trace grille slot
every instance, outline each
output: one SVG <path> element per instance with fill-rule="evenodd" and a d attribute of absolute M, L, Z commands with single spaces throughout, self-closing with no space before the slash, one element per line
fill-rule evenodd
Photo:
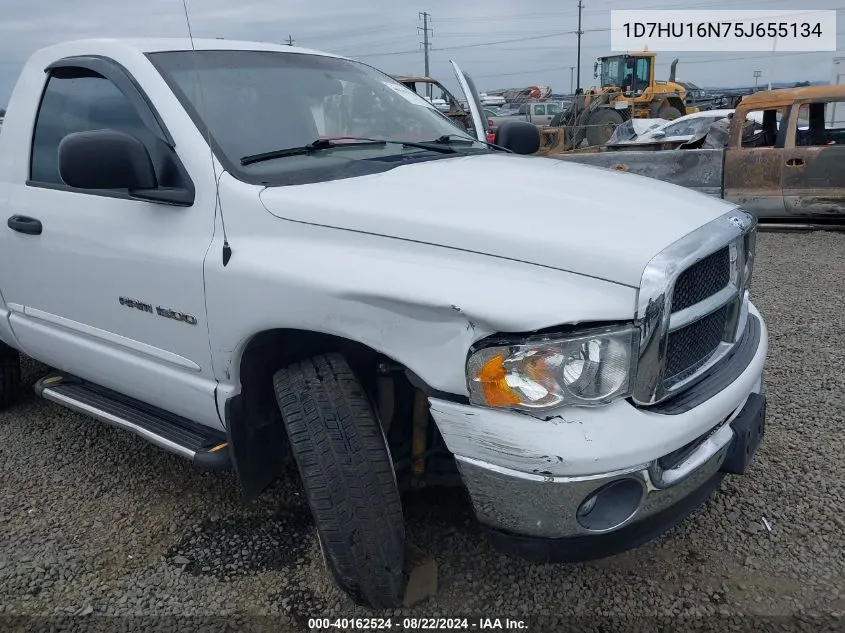
<path fill-rule="evenodd" d="M 672 300 L 672 313 L 677 312 L 702 301 L 715 294 L 727 286 L 730 281 L 730 258 L 729 247 L 726 246 L 686 269 L 678 278 L 675 284 Z"/>
<path fill-rule="evenodd" d="M 666 378 L 673 378 L 683 373 L 696 368 L 709 358 L 716 349 L 724 336 L 730 306 L 726 305 L 701 319 L 669 334 L 666 355 L 666 367 L 665 374 Z"/>

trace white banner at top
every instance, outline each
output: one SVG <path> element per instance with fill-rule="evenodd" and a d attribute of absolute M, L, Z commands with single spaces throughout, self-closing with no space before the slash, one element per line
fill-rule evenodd
<path fill-rule="evenodd" d="M 613 52 L 654 51 L 759 52 L 804 51 L 836 51 L 836 10 L 778 10 L 611 10 L 611 48 Z"/>

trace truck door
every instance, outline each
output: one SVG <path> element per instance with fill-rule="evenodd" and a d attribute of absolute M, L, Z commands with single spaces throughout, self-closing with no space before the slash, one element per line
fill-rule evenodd
<path fill-rule="evenodd" d="M 532 117 L 528 120 L 537 125 L 548 125 L 548 119 L 546 115 L 546 104 L 535 104 L 533 107 Z"/>
<path fill-rule="evenodd" d="M 741 205 L 759 218 L 782 217 L 785 213 L 781 180 L 781 168 L 784 158 L 784 146 L 786 135 L 785 117 L 781 117 L 778 109 L 747 111 L 747 121 L 755 121 L 756 132 L 752 134 L 736 133 L 736 122 L 732 125 L 730 141 L 725 156 L 723 175 L 724 199 Z"/>
<path fill-rule="evenodd" d="M 204 257 L 213 236 L 216 191 L 207 145 L 203 157 L 187 156 L 189 147 L 200 153 L 187 134 L 200 134 L 180 120 L 190 121 L 172 94 L 172 104 L 165 99 L 154 110 L 128 73 L 110 59 L 87 57 L 63 61 L 48 68 L 40 103 L 34 94 L 30 108 L 38 113 L 28 128 L 11 131 L 20 135 L 20 160 L 11 173 L 7 208 L 11 217 L 0 225 L 0 247 L 14 267 L 0 269 L 0 283 L 10 310 L 10 324 L 25 353 L 51 366 L 196 421 L 219 427 L 206 321 L 203 272 Z M 135 136 L 151 153 L 159 186 L 172 186 L 175 181 L 187 183 L 195 190 L 192 206 L 175 206 L 131 199 L 126 191 L 70 189 L 58 172 L 58 145 L 69 133 L 112 128 Z M 160 114 L 164 110 L 171 118 L 172 138 Z"/>
<path fill-rule="evenodd" d="M 792 106 L 790 116 L 790 134 L 787 139 L 782 170 L 784 201 L 787 215 L 799 217 L 815 216 L 826 217 L 845 214 L 845 171 L 842 167 L 845 162 L 845 122 L 841 114 L 845 103 L 828 100 Z"/>

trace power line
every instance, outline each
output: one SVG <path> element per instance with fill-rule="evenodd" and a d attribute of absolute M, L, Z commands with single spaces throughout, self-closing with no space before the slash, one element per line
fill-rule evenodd
<path fill-rule="evenodd" d="M 345 29 L 342 31 L 334 31 L 322 34 L 299 38 L 302 40 L 309 41 L 313 40 L 340 39 L 345 39 L 349 37 L 355 37 L 371 33 L 384 32 L 385 30 L 394 29 L 407 24 L 403 22 L 394 22 L 392 23 L 370 26 L 357 29 Z"/>
<path fill-rule="evenodd" d="M 573 67 L 566 65 L 552 67 L 529 69 L 516 72 L 475 75 L 478 78 L 484 78 L 522 75 L 563 70 Z M 710 63 L 722 61 L 730 61 L 752 59 L 769 58 L 770 54 L 738 56 L 727 58 L 719 58 L 688 60 L 684 60 L 684 65 L 700 63 Z M 779 53 L 780 56 L 792 56 L 814 54 L 822 55 L 831 53 L 832 52 L 814 51 L 802 51 L 800 52 Z"/>

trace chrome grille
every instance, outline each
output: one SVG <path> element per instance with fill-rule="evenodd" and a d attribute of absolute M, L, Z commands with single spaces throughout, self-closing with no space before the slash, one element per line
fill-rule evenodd
<path fill-rule="evenodd" d="M 728 316 L 728 307 L 724 306 L 701 319 L 670 333 L 667 346 L 665 377 L 672 379 L 676 379 L 683 374 L 693 370 L 716 350 L 724 335 Z"/>
<path fill-rule="evenodd" d="M 640 355 L 632 400 L 640 406 L 654 404 L 678 393 L 692 384 L 733 348 L 745 329 L 748 307 L 748 286 L 753 266 L 756 222 L 752 216 L 738 209 L 729 212 L 677 241 L 652 259 L 643 271 L 638 304 L 638 318 L 640 322 Z"/>
<path fill-rule="evenodd" d="M 676 281 L 672 297 L 672 313 L 677 312 L 702 301 L 726 287 L 730 281 L 730 250 L 727 246 L 706 257 L 682 272 Z"/>

